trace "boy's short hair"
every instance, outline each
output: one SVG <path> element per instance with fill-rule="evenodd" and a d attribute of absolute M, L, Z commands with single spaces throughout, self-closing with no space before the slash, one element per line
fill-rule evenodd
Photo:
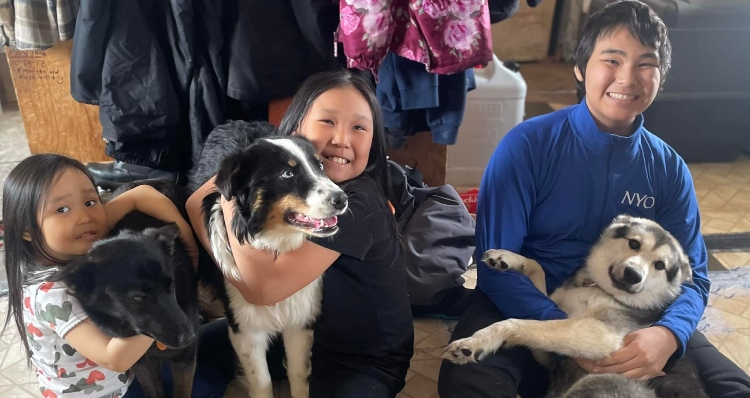
<path fill-rule="evenodd" d="M 574 56 L 574 61 L 584 79 L 587 64 L 591 56 L 596 43 L 602 38 L 611 35 L 618 27 L 625 27 L 643 45 L 656 49 L 660 60 L 659 69 L 661 73 L 661 85 L 662 85 L 671 66 L 671 47 L 666 26 L 660 17 L 655 14 L 646 4 L 636 0 L 622 0 L 610 4 L 590 16 L 579 39 Z M 576 79 L 580 99 L 585 92 L 584 83 Z"/>

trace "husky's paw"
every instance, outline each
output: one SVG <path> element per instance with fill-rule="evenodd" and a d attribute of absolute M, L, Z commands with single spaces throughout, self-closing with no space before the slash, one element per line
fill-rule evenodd
<path fill-rule="evenodd" d="M 442 355 L 443 358 L 457 364 L 466 364 L 480 361 L 490 354 L 494 352 L 503 345 L 504 341 L 502 337 L 493 335 L 490 330 L 482 329 L 470 337 L 457 340 L 449 344 Z"/>
<path fill-rule="evenodd" d="M 483 358 L 484 354 L 482 349 L 475 346 L 476 340 L 471 337 L 457 340 L 449 344 L 442 355 L 443 358 L 457 364 L 464 364 L 477 362 Z"/>
<path fill-rule="evenodd" d="M 507 271 L 512 271 L 523 272 L 526 260 L 526 258 L 510 251 L 501 249 L 499 250 L 492 249 L 485 251 L 482 257 L 482 260 L 485 264 L 494 269 L 502 272 Z"/>

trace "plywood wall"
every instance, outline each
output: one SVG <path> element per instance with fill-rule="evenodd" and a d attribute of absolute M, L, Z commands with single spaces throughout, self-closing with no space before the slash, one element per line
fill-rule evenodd
<path fill-rule="evenodd" d="M 57 153 L 66 155 L 84 162 L 110 160 L 104 153 L 104 142 L 101 135 L 102 128 L 99 119 L 97 107 L 76 102 L 70 94 L 70 60 L 72 41 L 59 42 L 55 47 L 42 51 L 22 51 L 6 48 L 6 54 L 31 153 Z"/>
<path fill-rule="evenodd" d="M 399 149 L 389 148 L 388 153 L 391 159 L 400 164 L 412 166 L 421 172 L 423 177 L 423 181 L 429 186 L 437 186 L 446 184 L 447 145 L 433 143 L 431 132 L 421 132 L 407 139 L 403 147 Z"/>
<path fill-rule="evenodd" d="M 511 60 L 522 62 L 543 60 L 547 57 L 552 28 L 555 7 L 557 0 L 543 0 L 537 7 L 529 7 L 526 0 L 520 0 L 519 5 L 519 10 L 513 17 L 492 25 L 493 41 L 493 48 L 495 53 L 502 61 Z"/>

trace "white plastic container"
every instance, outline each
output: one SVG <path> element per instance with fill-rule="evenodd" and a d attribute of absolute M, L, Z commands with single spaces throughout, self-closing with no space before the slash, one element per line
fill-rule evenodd
<path fill-rule="evenodd" d="M 495 55 L 492 60 L 484 69 L 474 69 L 477 89 L 468 92 L 464 118 L 455 144 L 447 147 L 446 181 L 455 187 L 470 187 L 479 185 L 486 166 L 495 148 L 508 131 L 523 120 L 527 87 L 525 81 L 519 72 L 514 72 L 505 67 Z"/>

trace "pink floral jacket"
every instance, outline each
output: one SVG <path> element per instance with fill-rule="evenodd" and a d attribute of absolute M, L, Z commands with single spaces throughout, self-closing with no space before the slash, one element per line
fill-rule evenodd
<path fill-rule="evenodd" d="M 487 0 L 340 0 L 340 20 L 338 40 L 342 42 L 349 67 L 376 71 L 389 50 L 403 57 L 424 64 L 429 72 L 439 74 L 450 74 L 488 63 L 492 57 L 492 38 Z"/>

